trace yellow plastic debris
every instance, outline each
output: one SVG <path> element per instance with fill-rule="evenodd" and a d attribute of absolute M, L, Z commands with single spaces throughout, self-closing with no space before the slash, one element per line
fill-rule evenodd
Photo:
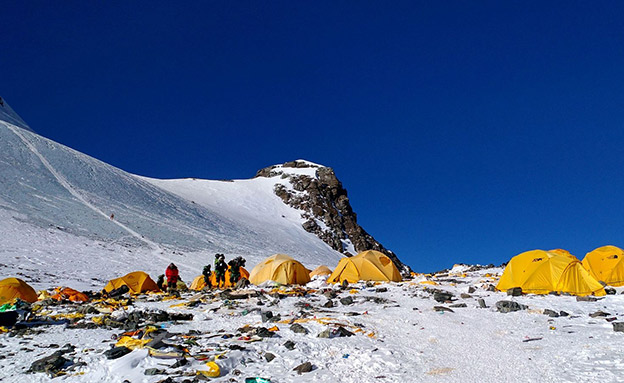
<path fill-rule="evenodd" d="M 122 336 L 116 344 L 117 347 L 124 346 L 132 350 L 136 349 L 137 348 L 142 348 L 148 343 L 152 340 L 150 339 L 135 339 L 131 337 L 127 336 Z"/>
<path fill-rule="evenodd" d="M 279 331 L 279 328 L 276 326 L 274 326 L 268 329 L 268 330 L 273 332 L 278 331 Z"/>
<path fill-rule="evenodd" d="M 220 367 L 214 362 L 211 361 L 206 363 L 207 370 L 198 370 L 196 374 L 201 375 L 208 377 L 215 378 L 220 376 Z"/>

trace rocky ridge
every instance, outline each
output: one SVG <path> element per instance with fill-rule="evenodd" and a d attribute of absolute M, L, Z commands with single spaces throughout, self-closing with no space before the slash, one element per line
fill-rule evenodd
<path fill-rule="evenodd" d="M 362 251 L 369 250 L 377 250 L 391 258 L 402 274 L 410 274 L 410 268 L 399 260 L 395 253 L 386 248 L 363 229 L 357 222 L 357 214 L 353 211 L 348 198 L 347 191 L 336 176 L 332 168 L 301 160 L 297 160 L 264 168 L 258 171 L 255 177 L 278 177 L 289 180 L 290 187 L 280 183 L 275 186 L 274 192 L 286 204 L 301 211 L 301 217 L 306 220 L 302 225 L 305 230 L 316 235 L 335 250 L 347 256 L 352 256 Z"/>

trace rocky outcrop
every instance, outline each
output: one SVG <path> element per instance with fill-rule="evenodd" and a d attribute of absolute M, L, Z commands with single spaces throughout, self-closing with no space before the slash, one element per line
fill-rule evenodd
<path fill-rule="evenodd" d="M 336 176 L 332 168 L 322 166 L 300 160 L 265 168 L 258 171 L 255 177 L 278 177 L 289 182 L 282 182 L 275 185 L 275 192 L 286 204 L 299 210 L 304 219 L 303 228 L 307 231 L 316 235 L 334 249 L 350 257 L 364 250 L 376 250 L 388 255 L 403 274 L 409 274 L 410 270 L 408 266 L 403 264 L 393 252 L 387 249 L 357 224 L 357 216 L 350 205 L 346 190 Z"/>

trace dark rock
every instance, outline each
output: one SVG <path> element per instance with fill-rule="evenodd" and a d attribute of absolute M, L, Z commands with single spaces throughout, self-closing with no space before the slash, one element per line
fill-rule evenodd
<path fill-rule="evenodd" d="M 172 379 L 174 378 L 168 377 L 167 378 L 159 381 L 156 383 L 175 383 L 175 380 Z"/>
<path fill-rule="evenodd" d="M 433 295 L 433 299 L 440 303 L 443 303 L 451 300 L 453 296 L 453 294 L 448 292 L 439 291 L 435 291 Z"/>
<path fill-rule="evenodd" d="M 484 299 L 483 298 L 479 298 L 477 301 L 479 305 L 480 308 L 487 308 L 487 306 Z"/>
<path fill-rule="evenodd" d="M 467 306 L 467 304 L 465 303 L 457 303 L 459 304 L 455 304 L 449 305 L 449 307 L 454 308 L 466 308 Z"/>
<path fill-rule="evenodd" d="M 471 294 L 475 292 L 477 290 L 472 286 L 471 285 L 468 289 L 468 294 Z"/>
<path fill-rule="evenodd" d="M 340 285 L 342 287 L 340 288 L 344 290 L 348 289 L 349 285 L 348 281 L 346 279 L 342 281 Z"/>
<path fill-rule="evenodd" d="M 489 284 L 486 289 L 486 291 L 493 292 L 497 291 L 496 290 L 495 286 L 493 284 Z"/>
<path fill-rule="evenodd" d="M 295 346 L 295 343 L 289 340 L 283 344 L 285 348 L 287 348 L 289 350 L 294 350 Z"/>
<path fill-rule="evenodd" d="M 560 316 L 565 317 L 569 316 L 569 313 L 568 313 L 564 311 L 560 311 L 559 314 Z"/>
<path fill-rule="evenodd" d="M 261 312 L 261 318 L 262 322 L 266 322 L 273 317 L 273 313 L 271 311 L 267 311 L 265 312 Z"/>
<path fill-rule="evenodd" d="M 624 322 L 612 322 L 613 330 L 616 332 L 624 332 Z"/>
<path fill-rule="evenodd" d="M 155 375 L 163 375 L 165 374 L 165 370 L 156 368 L 149 368 L 144 371 L 144 375 L 152 376 Z"/>
<path fill-rule="evenodd" d="M 184 366 L 188 364 L 188 360 L 185 358 L 181 358 L 183 359 L 179 359 L 170 367 L 175 369 L 176 368 Z"/>
<path fill-rule="evenodd" d="M 348 296 L 349 297 L 341 298 L 340 300 L 341 304 L 346 305 L 350 305 L 354 303 L 354 301 L 352 297 Z"/>
<path fill-rule="evenodd" d="M 469 299 L 473 297 L 470 294 L 462 293 L 461 292 L 460 297 L 463 299 Z"/>
<path fill-rule="evenodd" d="M 317 337 L 320 338 L 330 338 L 331 336 L 331 331 L 330 329 L 326 329 L 319 333 Z"/>
<path fill-rule="evenodd" d="M 576 301 L 581 302 L 595 302 L 599 300 L 598 298 L 591 296 L 577 296 L 576 299 Z"/>
<path fill-rule="evenodd" d="M 614 295 L 616 294 L 616 290 L 614 288 L 606 287 L 604 289 L 607 295 Z"/>
<path fill-rule="evenodd" d="M 524 310 L 528 308 L 528 306 L 520 304 L 516 302 L 512 301 L 500 301 L 496 303 L 496 307 L 499 312 L 503 313 L 507 313 L 517 311 Z"/>
<path fill-rule="evenodd" d="M 332 300 L 328 300 L 323 306 L 323 307 L 328 308 L 330 308 L 334 307 L 334 302 Z"/>
<path fill-rule="evenodd" d="M 290 326 L 290 330 L 296 333 L 303 334 L 308 334 L 309 332 L 306 328 L 301 325 L 297 323 L 294 324 Z"/>
<path fill-rule="evenodd" d="M 599 311 L 589 314 L 589 316 L 593 318 L 602 317 L 606 317 L 610 315 L 612 315 L 611 314 L 604 312 L 599 310 Z"/>
<path fill-rule="evenodd" d="M 385 287 L 379 287 L 374 290 L 378 293 L 382 293 L 387 292 L 387 288 Z"/>
<path fill-rule="evenodd" d="M 268 361 L 266 362 L 270 362 L 276 358 L 277 357 L 273 354 L 268 352 L 266 353 L 265 354 L 265 359 Z"/>
<path fill-rule="evenodd" d="M 132 350 L 124 346 L 119 346 L 121 347 L 115 347 L 108 350 L 103 353 L 107 358 L 108 359 L 116 359 L 121 357 L 131 352 Z"/>
<path fill-rule="evenodd" d="M 313 365 L 309 362 L 305 362 L 294 368 L 293 371 L 297 371 L 298 374 L 306 373 L 312 371 L 313 367 Z"/>
<path fill-rule="evenodd" d="M 522 294 L 522 288 L 520 287 L 515 287 L 507 290 L 507 295 L 510 296 L 521 296 Z"/>
<path fill-rule="evenodd" d="M 278 166 L 274 166 L 259 170 L 256 177 L 273 177 L 280 176 L 290 182 L 295 192 L 283 185 L 276 185 L 273 192 L 281 198 L 284 203 L 292 207 L 303 211 L 302 215 L 305 219 L 303 226 L 306 231 L 314 234 L 334 249 L 348 256 L 352 255 L 345 250 L 343 241 L 349 239 L 353 244 L 357 252 L 368 250 L 377 250 L 387 255 L 404 275 L 408 275 L 411 270 L 408 266 L 404 265 L 392 251 L 388 250 L 363 229 L 357 222 L 357 217 L 351 206 L 347 193 L 331 168 L 315 166 L 301 161 L 295 161 Z M 290 174 L 283 168 L 300 166 L 305 165 L 316 169 L 315 176 Z M 323 222 L 325 229 L 316 222 Z M 286 166 L 290 164 L 295 166 Z"/>
<path fill-rule="evenodd" d="M 560 315 L 560 314 L 553 310 L 549 309 L 545 309 L 543 312 L 543 314 L 548 316 L 551 317 L 559 317 Z"/>
<path fill-rule="evenodd" d="M 452 309 L 442 306 L 434 306 L 433 309 L 434 311 L 439 312 L 449 312 L 453 313 L 454 311 Z"/>
<path fill-rule="evenodd" d="M 56 375 L 66 364 L 70 362 L 69 360 L 63 357 L 63 352 L 59 350 L 48 356 L 40 359 L 32 363 L 30 367 L 29 372 L 40 373 L 48 373 L 52 375 Z"/>
<path fill-rule="evenodd" d="M 275 334 L 271 331 L 270 331 L 266 328 L 262 327 L 258 327 L 255 332 L 257 336 L 264 338 L 269 338 L 274 336 Z"/>
<path fill-rule="evenodd" d="M 356 335 L 343 327 L 341 326 L 331 332 L 331 336 L 334 337 L 349 337 L 354 335 Z"/>
<path fill-rule="evenodd" d="M 80 306 L 77 308 L 77 312 L 83 314 L 99 314 L 99 310 L 94 307 L 95 306 L 87 305 L 83 305 L 85 306 Z"/>

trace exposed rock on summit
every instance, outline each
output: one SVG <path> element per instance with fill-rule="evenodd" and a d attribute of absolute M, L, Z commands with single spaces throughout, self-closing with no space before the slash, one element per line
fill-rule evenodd
<path fill-rule="evenodd" d="M 316 235 L 334 249 L 348 256 L 352 256 L 362 251 L 369 250 L 376 250 L 388 255 L 403 274 L 410 272 L 409 267 L 403 264 L 393 252 L 387 249 L 363 229 L 357 222 L 357 216 L 350 204 L 346 190 L 336 176 L 333 169 L 302 160 L 298 160 L 265 168 L 258 171 L 255 177 L 278 177 L 288 181 L 289 185 L 282 183 L 276 185 L 274 191 L 286 204 L 301 211 L 301 215 L 305 220 L 302 226 L 307 231 Z"/>

